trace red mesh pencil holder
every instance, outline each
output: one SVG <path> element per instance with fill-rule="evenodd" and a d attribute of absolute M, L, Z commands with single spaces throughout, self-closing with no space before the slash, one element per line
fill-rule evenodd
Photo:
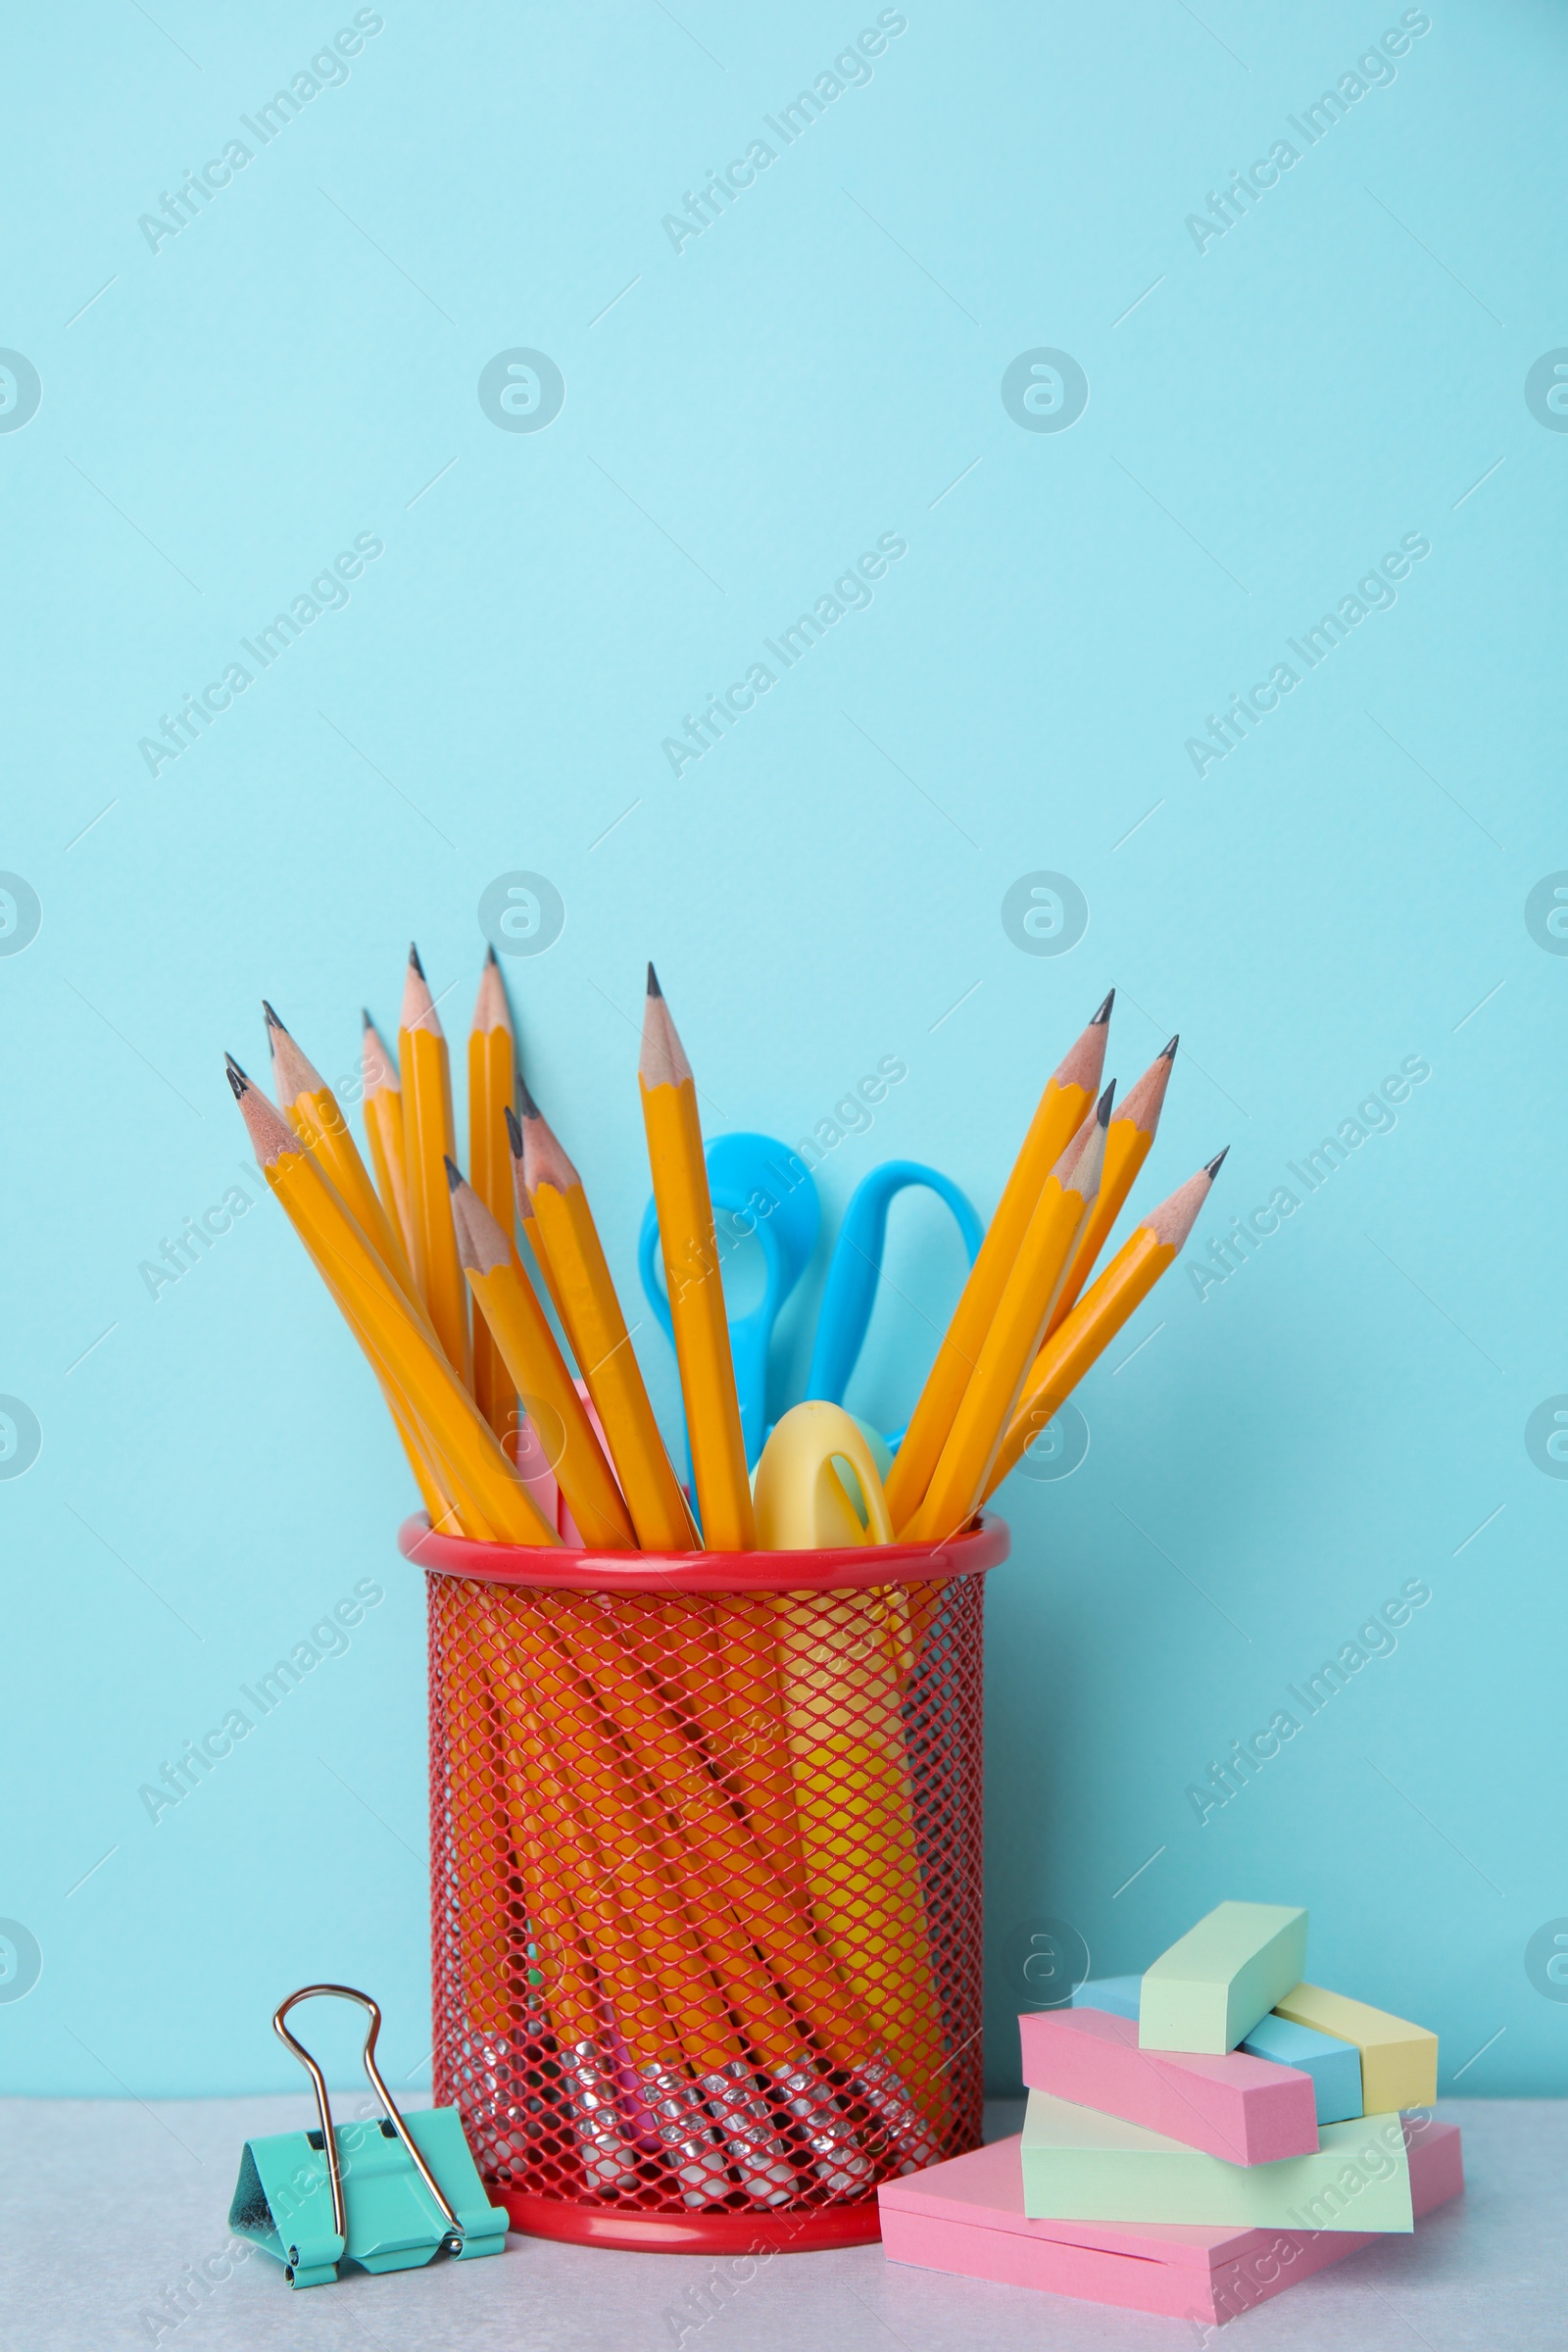
<path fill-rule="evenodd" d="M 1007 1555 L 1006 1528 L 991 1515 L 947 1544 L 787 1553 L 606 1554 L 487 1544 L 433 1535 L 422 1517 L 405 1523 L 399 1544 L 428 1577 L 434 2095 L 458 2106 L 484 2179 L 519 2230 L 641 2251 L 809 2250 L 877 2236 L 876 2184 L 979 2145 L 981 2113 L 982 1627 L 984 1573 Z"/>

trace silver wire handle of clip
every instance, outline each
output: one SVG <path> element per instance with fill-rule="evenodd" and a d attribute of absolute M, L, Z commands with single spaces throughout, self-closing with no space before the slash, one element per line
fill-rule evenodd
<path fill-rule="evenodd" d="M 324 1984 L 306 1986 L 290 1994 L 273 2013 L 272 2028 L 308 2072 L 315 2089 L 331 2192 L 334 2231 L 347 2244 L 346 2213 L 340 2164 L 325 2082 L 318 2065 L 285 2025 L 286 2016 L 300 2001 L 318 1996 L 338 1997 L 362 2005 L 368 2017 L 363 2059 L 368 2081 L 382 2104 L 389 2121 L 454 2235 L 450 2250 L 456 2251 L 465 2231 L 413 2138 L 376 2066 L 374 2053 L 381 2023 L 379 2005 L 365 1992 L 341 1984 Z"/>

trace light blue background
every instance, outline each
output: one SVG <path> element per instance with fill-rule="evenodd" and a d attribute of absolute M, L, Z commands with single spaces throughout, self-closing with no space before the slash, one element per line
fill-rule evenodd
<path fill-rule="evenodd" d="M 393 2078 L 416 2081 L 427 2040 L 422 1592 L 391 1542 L 412 1495 L 379 1398 L 270 1201 L 154 1302 L 137 1266 L 234 1181 L 245 1155 L 220 1053 L 261 1064 L 264 990 L 330 1078 L 354 1071 L 361 999 L 394 1027 L 408 938 L 417 937 L 461 1062 L 492 877 L 541 870 L 567 906 L 559 944 L 507 969 L 528 1075 L 586 1175 L 626 1296 L 647 1182 L 633 1074 L 644 956 L 655 955 L 717 1130 L 805 1134 L 883 1055 L 909 1075 L 821 1171 L 830 1213 L 881 1156 L 935 1159 L 991 1208 L 1042 1081 L 1109 983 L 1120 989 L 1108 1067 L 1128 1086 L 1175 1027 L 1185 1043 L 1143 1200 L 1233 1147 L 1199 1251 L 1411 1054 L 1433 1075 L 1244 1268 L 1200 1300 L 1180 1268 L 1082 1390 L 1092 1449 L 1069 1480 L 1010 1483 L 1014 1559 L 993 1579 L 990 1626 L 990 2076 L 1011 2083 L 1031 1923 L 1066 1922 L 1102 1973 L 1134 1970 L 1224 1895 L 1308 1903 L 1313 1976 L 1439 2028 L 1445 2089 L 1568 2090 L 1568 2014 L 1526 1978 L 1526 1939 L 1568 1907 L 1562 1853 L 1565 1486 L 1526 1455 L 1526 1417 L 1568 1383 L 1562 1337 L 1563 961 L 1526 931 L 1526 894 L 1568 861 L 1561 580 L 1568 442 L 1526 410 L 1526 368 L 1567 339 L 1561 12 L 1434 0 L 1429 33 L 1234 228 L 1200 252 L 1184 220 L 1401 17 L 1395 5 L 907 8 L 907 28 L 715 224 L 677 255 L 660 221 L 877 16 L 855 6 L 384 7 L 384 31 L 156 255 L 136 223 L 354 14 L 281 5 L 247 24 L 170 0 L 14 24 L 5 308 L 0 332 L 42 375 L 39 413 L 0 444 L 8 596 L 4 864 L 39 894 L 42 931 L 0 966 L 6 1224 L 0 1384 L 38 1415 L 42 1454 L 0 1494 L 6 1559 L 6 1839 L 0 1906 L 39 1939 L 42 1981 L 0 2014 L 0 2076 L 9 2089 L 148 2096 L 291 2083 L 266 2019 L 294 1983 L 336 1975 L 379 1992 Z M 852 1401 L 891 1426 L 905 1414 L 958 1272 L 951 1225 L 910 1202 L 896 1212 L 887 1299 Z M 153 1826 L 136 1790 L 366 1576 L 386 1600 L 195 1793 Z M 1410 1577 L 1432 1601 L 1240 1796 L 1200 1826 L 1184 1791 Z M 678 781 L 660 744 L 886 531 L 909 548 L 875 591 Z M 1183 743 L 1411 532 L 1433 553 L 1243 745 L 1200 779 Z M 362 532 L 385 555 L 156 780 L 136 745 Z M 1038 868 L 1070 874 L 1090 904 L 1088 935 L 1058 958 L 1020 954 L 999 918 L 1007 887 Z M 1071 352 L 1092 389 L 1070 431 L 1021 431 L 999 397 L 1007 363 L 1038 345 Z M 567 386 L 549 430 L 500 432 L 475 397 L 485 362 L 515 345 L 548 352 Z M 671 1366 L 651 1321 L 637 1343 L 667 1418 Z"/>

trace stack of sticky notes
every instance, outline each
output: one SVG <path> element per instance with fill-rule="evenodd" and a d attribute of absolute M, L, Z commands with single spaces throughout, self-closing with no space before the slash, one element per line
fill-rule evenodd
<path fill-rule="evenodd" d="M 1459 2130 L 1431 2118 L 1438 2063 L 1435 2034 L 1304 1981 L 1307 1914 L 1288 1906 L 1227 1901 L 1210 1913 L 1138 1977 L 1089 1981 L 1065 2007 L 1020 2018 L 1027 2111 L 1023 2132 L 879 2189 L 883 2241 L 889 2258 L 1132 2308 L 1222 2323 L 1385 2232 L 1401 2232 L 1463 2187 Z"/>

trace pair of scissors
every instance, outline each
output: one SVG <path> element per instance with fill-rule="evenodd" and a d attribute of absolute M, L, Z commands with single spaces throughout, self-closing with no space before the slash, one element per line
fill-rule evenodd
<path fill-rule="evenodd" d="M 820 1206 L 814 1182 L 795 1152 L 775 1139 L 749 1132 L 712 1138 L 705 1151 L 712 1204 L 734 1218 L 744 1237 L 756 1236 L 761 1250 L 764 1273 L 763 1298 L 748 1313 L 729 1322 L 731 1345 L 748 1466 L 754 1468 L 768 1433 L 766 1383 L 769 1345 L 778 1314 L 804 1275 L 819 1235 Z M 972 1264 L 982 1238 L 982 1225 L 966 1196 L 949 1178 L 921 1163 L 897 1159 L 870 1171 L 852 1196 L 830 1259 L 806 1391 L 807 1398 L 841 1404 L 869 1326 L 881 1268 L 889 1206 L 899 1192 L 910 1186 L 928 1188 L 952 1209 Z M 667 1337 L 674 1341 L 667 1296 L 658 1276 L 659 1231 L 656 1204 L 650 1200 L 640 1233 L 639 1265 L 645 1293 Z"/>

